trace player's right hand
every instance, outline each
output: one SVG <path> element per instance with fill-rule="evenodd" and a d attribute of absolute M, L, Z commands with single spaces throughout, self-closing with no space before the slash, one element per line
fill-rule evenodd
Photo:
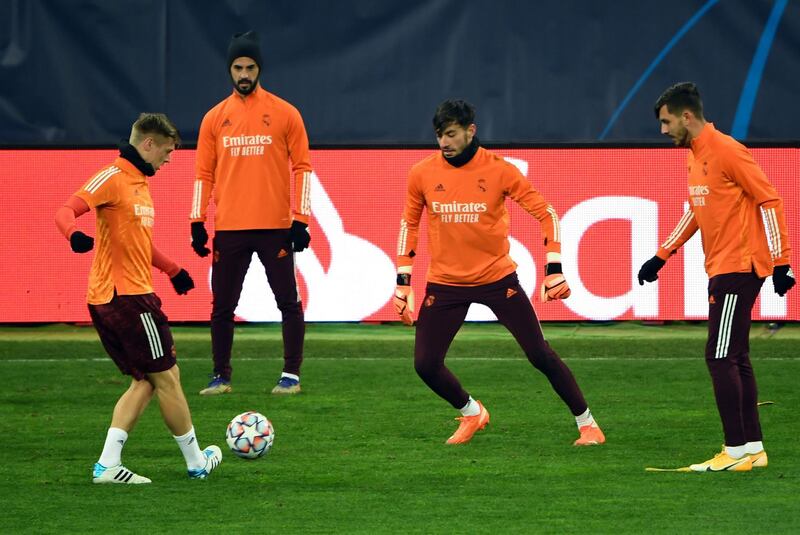
<path fill-rule="evenodd" d="M 70 243 L 72 251 L 78 253 L 85 253 L 93 249 L 94 243 L 94 238 L 88 236 L 82 232 L 75 230 L 70 236 Z"/>
<path fill-rule="evenodd" d="M 654 256 L 644 263 L 641 267 L 638 274 L 638 280 L 640 285 L 644 285 L 644 282 L 653 282 L 658 279 L 658 271 L 665 265 L 665 261 L 657 256 Z"/>
<path fill-rule="evenodd" d="M 404 324 L 411 326 L 414 322 L 413 318 L 414 306 L 414 293 L 410 284 L 408 285 L 397 285 L 393 299 L 393 303 L 395 310 Z"/>
<path fill-rule="evenodd" d="M 191 235 L 192 237 L 191 246 L 199 257 L 206 257 L 211 252 L 206 245 L 208 241 L 208 235 L 203 222 L 201 221 L 191 223 Z"/>

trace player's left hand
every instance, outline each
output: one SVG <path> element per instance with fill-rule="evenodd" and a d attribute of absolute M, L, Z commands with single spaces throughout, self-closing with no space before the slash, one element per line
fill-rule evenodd
<path fill-rule="evenodd" d="M 290 230 L 290 240 L 293 251 L 298 252 L 302 251 L 308 247 L 311 239 L 307 224 L 295 220 L 292 223 Z"/>
<path fill-rule="evenodd" d="M 199 257 L 206 257 L 211 251 L 206 245 L 209 238 L 208 234 L 202 221 L 191 222 L 191 246 Z"/>
<path fill-rule="evenodd" d="M 796 283 L 793 271 L 789 265 L 782 265 L 780 266 L 774 266 L 772 277 L 774 289 L 779 296 L 783 297 Z"/>
<path fill-rule="evenodd" d="M 547 263 L 545 270 L 546 275 L 541 288 L 540 296 L 542 302 L 546 302 L 552 300 L 566 299 L 571 295 L 571 291 L 567 282 L 562 273 L 561 263 Z"/>
<path fill-rule="evenodd" d="M 195 287 L 193 280 L 185 269 L 181 269 L 178 274 L 170 278 L 170 280 L 177 294 L 182 295 L 186 294 Z"/>

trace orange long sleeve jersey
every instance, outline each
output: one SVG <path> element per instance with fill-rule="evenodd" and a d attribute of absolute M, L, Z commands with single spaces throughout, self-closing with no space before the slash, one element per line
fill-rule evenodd
<path fill-rule="evenodd" d="M 207 207 L 213 190 L 216 209 L 215 230 L 273 229 L 290 227 L 293 219 L 307 223 L 310 215 L 310 166 L 308 139 L 301 115 L 294 106 L 259 87 L 244 98 L 235 91 L 206 114 L 201 123 L 196 154 L 196 176 L 190 221 L 205 221 Z M 291 180 L 293 174 L 295 184 L 294 209 L 291 204 Z"/>
<path fill-rule="evenodd" d="M 772 275 L 773 265 L 789 265 L 791 251 L 782 200 L 746 147 L 731 137 L 716 130 L 711 122 L 706 124 L 698 137 L 694 138 L 687 160 L 689 209 L 656 254 L 665 260 L 678 249 L 699 229 L 701 233 L 705 259 L 705 268 L 709 277 L 729 273 L 755 272 L 761 278 Z"/>
<path fill-rule="evenodd" d="M 111 301 L 115 292 L 120 295 L 139 295 L 153 292 L 151 268 L 152 260 L 152 231 L 155 215 L 146 177 L 129 160 L 119 157 L 114 162 L 94 175 L 75 195 L 86 202 L 89 207 L 96 209 L 96 232 L 95 253 L 89 277 L 87 300 L 89 304 L 104 304 Z"/>
<path fill-rule="evenodd" d="M 409 173 L 405 206 L 398 241 L 398 272 L 410 272 L 418 239 L 419 224 L 423 208 L 427 210 L 431 261 L 427 276 L 429 282 L 460 286 L 474 286 L 494 282 L 513 272 L 517 265 L 509 256 L 510 244 L 508 240 L 510 217 L 505 205 L 506 196 L 515 201 L 540 222 L 547 253 L 560 253 L 559 221 L 555 211 L 514 165 L 480 147 L 473 158 L 462 167 L 452 167 L 440 153 L 433 154 L 415 165 Z"/>

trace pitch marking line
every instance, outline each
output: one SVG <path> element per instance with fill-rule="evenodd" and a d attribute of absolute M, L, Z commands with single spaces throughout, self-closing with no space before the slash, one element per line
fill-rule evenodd
<path fill-rule="evenodd" d="M 653 472 L 693 472 L 689 467 L 671 468 L 664 468 L 646 467 L 644 471 Z"/>
<path fill-rule="evenodd" d="M 607 361 L 614 362 L 618 361 L 643 362 L 665 362 L 702 360 L 702 357 L 668 357 L 662 358 L 640 357 L 600 357 L 574 358 L 566 357 L 561 359 L 568 362 L 583 361 L 602 362 Z M 110 362 L 110 357 L 90 358 L 79 358 L 66 357 L 62 358 L 20 359 L 0 359 L 0 363 L 39 363 L 84 362 Z M 406 357 L 318 357 L 317 360 L 324 361 L 386 361 L 413 360 L 412 356 Z M 476 361 L 480 362 L 505 361 L 522 361 L 526 360 L 524 356 L 517 357 L 449 357 L 448 361 Z M 243 357 L 234 357 L 236 361 L 283 361 L 283 357 L 265 357 L 261 358 Z M 800 362 L 800 358 L 792 357 L 767 357 L 756 361 L 793 361 Z M 177 362 L 206 362 L 211 360 L 210 356 L 206 358 L 179 357 Z"/>

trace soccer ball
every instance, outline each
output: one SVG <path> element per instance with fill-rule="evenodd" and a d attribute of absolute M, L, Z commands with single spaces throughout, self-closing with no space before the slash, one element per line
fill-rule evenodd
<path fill-rule="evenodd" d="M 228 425 L 226 433 L 226 441 L 233 453 L 242 458 L 253 459 L 260 457 L 268 453 L 272 446 L 275 434 L 272 424 L 263 414 L 253 411 L 248 411 L 234 417 Z"/>

